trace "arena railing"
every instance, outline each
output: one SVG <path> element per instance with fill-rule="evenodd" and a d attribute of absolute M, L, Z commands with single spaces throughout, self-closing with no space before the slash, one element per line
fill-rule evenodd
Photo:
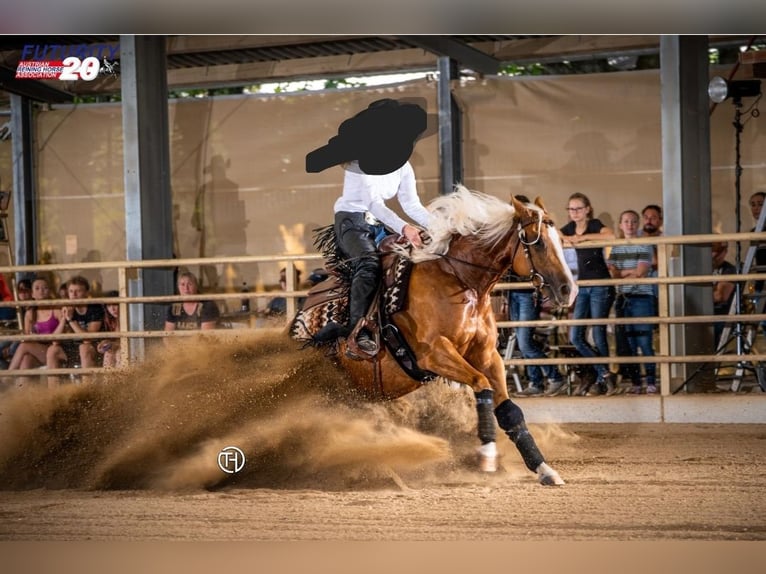
<path fill-rule="evenodd" d="M 584 242 L 574 248 L 612 247 L 618 245 L 632 245 L 647 244 L 657 246 L 657 277 L 632 278 L 626 279 L 578 280 L 578 286 L 641 284 L 658 285 L 657 315 L 652 317 L 630 318 L 611 316 L 599 319 L 543 319 L 536 321 L 498 321 L 498 328 L 511 328 L 521 326 L 562 328 L 577 325 L 608 325 L 649 324 L 658 325 L 658 336 L 657 353 L 650 357 L 627 357 L 610 354 L 609 358 L 559 357 L 540 359 L 511 359 L 505 361 L 506 366 L 538 365 L 549 364 L 560 366 L 590 364 L 657 363 L 661 394 L 666 395 L 675 392 L 684 382 L 671 374 L 671 365 L 684 363 L 721 365 L 745 361 L 753 364 L 766 360 L 766 354 L 751 351 L 745 355 L 727 352 L 729 345 L 722 352 L 714 353 L 716 342 L 711 339 L 711 354 L 675 354 L 671 352 L 671 328 L 678 325 L 697 324 L 708 326 L 721 322 L 732 326 L 737 323 L 757 323 L 766 320 L 766 313 L 748 313 L 724 315 L 693 315 L 673 316 L 670 304 L 670 291 L 673 287 L 694 284 L 710 285 L 721 280 L 732 280 L 733 275 L 724 277 L 715 274 L 678 276 L 671 274 L 671 258 L 678 259 L 673 253 L 681 245 L 699 245 L 708 246 L 715 242 L 740 242 L 744 253 L 748 242 L 758 243 L 766 240 L 766 233 L 708 234 L 677 236 L 643 237 Z M 737 274 L 736 280 L 742 283 L 766 279 L 766 272 Z M 518 283 L 499 283 L 495 288 L 500 291 L 529 288 L 530 284 Z"/>
<path fill-rule="evenodd" d="M 311 266 L 321 265 L 321 256 L 315 253 L 298 255 L 240 256 L 135 261 L 88 262 L 0 267 L 0 273 L 32 275 L 43 273 L 63 273 L 70 276 L 90 270 L 117 270 L 119 297 L 108 298 L 96 296 L 81 300 L 51 299 L 44 302 L 26 301 L 0 302 L 0 307 L 60 306 L 93 303 L 117 303 L 120 307 L 120 332 L 113 335 L 103 333 L 52 335 L 24 335 L 19 331 L 0 334 L 0 339 L 12 341 L 29 340 L 49 341 L 120 338 L 124 365 L 136 362 L 141 357 L 131 356 L 129 341 L 173 337 L 200 336 L 200 331 L 130 330 L 130 313 L 139 311 L 142 304 L 168 304 L 181 301 L 202 299 L 224 302 L 241 300 L 245 295 L 233 288 L 225 292 L 206 292 L 191 296 L 170 295 L 162 296 L 128 296 L 128 286 L 139 270 L 154 268 L 189 268 L 200 265 L 235 264 L 277 264 L 286 267 L 287 289 L 250 291 L 246 296 L 251 300 L 285 297 L 287 302 L 287 317 L 292 317 L 297 310 L 297 300 L 308 293 L 295 284 L 295 264 L 303 262 L 312 262 Z M 658 316 L 641 318 L 566 319 L 554 318 L 535 321 L 498 321 L 498 329 L 522 326 L 563 328 L 577 325 L 658 324 L 659 338 L 656 355 L 652 357 L 619 357 L 611 354 L 607 362 L 611 364 L 652 362 L 657 363 L 662 395 L 676 391 L 671 385 L 671 365 L 686 363 L 736 363 L 746 358 L 748 362 L 766 361 L 766 355 L 750 352 L 746 357 L 732 353 L 677 355 L 671 353 L 671 330 L 674 326 L 688 324 L 710 324 L 724 320 L 722 315 L 695 315 L 673 316 L 670 307 L 670 290 L 675 286 L 694 284 L 711 284 L 722 279 L 719 274 L 680 276 L 671 274 L 671 253 L 681 245 L 709 245 L 713 242 L 757 242 L 766 240 L 766 233 L 732 233 L 677 236 L 645 237 L 586 242 L 577 247 L 611 247 L 617 245 L 651 244 L 657 247 L 658 276 L 627 280 L 611 279 L 577 281 L 580 286 L 632 284 L 656 284 L 658 288 Z M 532 364 L 552 364 L 561 366 L 604 363 L 604 358 L 549 357 L 544 359 L 505 359 L 506 366 Z M 91 368 L 0 371 L 0 376 L 99 374 L 104 368 Z M 725 318 L 726 323 L 751 323 L 766 321 L 766 314 L 743 314 Z M 529 288 L 529 283 L 500 283 L 495 286 L 495 294 L 503 295 L 506 290 Z M 765 280 L 766 273 L 738 274 L 737 281 Z M 225 327 L 206 332 L 224 336 L 233 332 Z"/>

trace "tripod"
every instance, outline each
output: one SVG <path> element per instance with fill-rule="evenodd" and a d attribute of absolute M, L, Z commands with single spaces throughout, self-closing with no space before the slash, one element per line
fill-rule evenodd
<path fill-rule="evenodd" d="M 752 352 L 756 326 L 746 325 L 740 320 L 743 312 L 743 283 L 735 280 L 733 296 L 728 315 L 736 315 L 737 319 L 732 328 L 727 324 L 721 332 L 720 338 L 716 342 L 716 355 L 724 354 L 730 343 L 734 341 L 736 345 L 736 353 L 739 357 L 731 390 L 736 392 L 739 388 L 739 383 L 745 370 L 754 373 L 761 389 L 766 390 L 766 368 L 763 363 L 754 364 L 741 358 Z M 741 233 L 741 178 L 742 174 L 741 157 L 741 135 L 744 128 L 741 96 L 732 98 L 735 109 L 735 115 L 733 125 L 735 129 L 735 215 L 736 232 Z M 755 247 L 751 246 L 743 269 L 741 244 L 738 240 L 735 245 L 735 255 L 734 274 L 738 275 L 749 271 L 755 254 Z M 705 369 L 705 365 L 700 365 L 675 392 L 679 392 L 683 388 Z M 763 209 L 756 225 L 755 231 L 763 231 L 766 223 L 766 209 Z M 715 379 L 719 379 L 719 367 L 715 367 Z M 752 117 L 758 117 L 757 107 L 752 113 Z"/>

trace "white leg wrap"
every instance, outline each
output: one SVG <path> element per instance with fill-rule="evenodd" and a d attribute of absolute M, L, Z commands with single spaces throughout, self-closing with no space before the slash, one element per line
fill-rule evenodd
<path fill-rule="evenodd" d="M 495 442 L 488 442 L 478 448 L 480 470 L 483 472 L 496 472 L 497 468 L 497 458 L 498 456 Z"/>

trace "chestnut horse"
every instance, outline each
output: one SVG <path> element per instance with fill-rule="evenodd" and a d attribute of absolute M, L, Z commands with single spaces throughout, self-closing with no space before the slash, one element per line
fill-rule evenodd
<path fill-rule="evenodd" d="M 490 298 L 494 286 L 511 268 L 516 275 L 529 279 L 556 307 L 571 306 L 578 289 L 565 260 L 558 233 L 538 197 L 534 205 L 523 204 L 514 198 L 511 203 L 458 186 L 455 192 L 436 199 L 427 206 L 431 214 L 428 232 L 430 239 L 422 248 L 397 246 L 396 251 L 413 262 L 405 308 L 391 316 L 390 320 L 409 346 L 421 370 L 467 385 L 474 391 L 477 403 L 478 432 L 482 445 L 479 449 L 482 470 L 496 470 L 495 420 L 517 447 L 527 467 L 538 475 L 538 480 L 544 485 L 565 484 L 558 474 L 546 463 L 527 427 L 521 409 L 510 400 L 506 382 L 504 362 L 497 349 L 498 331 Z M 393 399 L 418 389 L 423 383 L 408 376 L 384 345 L 374 360 L 360 361 L 345 357 L 345 340 L 341 340 L 337 360 L 367 396 L 374 399 Z M 302 321 L 300 313 L 292 326 L 293 337 L 300 338 L 294 326 Z"/>

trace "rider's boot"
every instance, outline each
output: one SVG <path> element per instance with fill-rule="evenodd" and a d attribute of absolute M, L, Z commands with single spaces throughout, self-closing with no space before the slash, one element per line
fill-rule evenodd
<path fill-rule="evenodd" d="M 314 336 L 314 340 L 321 343 L 333 341 L 339 338 L 345 338 L 350 334 L 351 329 L 348 325 L 344 325 L 331 321 L 330 321 L 321 328 Z"/>
<path fill-rule="evenodd" d="M 353 279 L 350 291 L 349 312 L 350 319 L 349 324 L 350 331 L 354 329 L 359 321 L 364 318 L 373 299 L 377 291 L 377 277 L 366 273 L 359 273 Z M 357 333 L 355 342 L 358 347 L 366 353 L 373 355 L 377 353 L 379 349 L 378 345 L 367 329 L 363 327 Z"/>

